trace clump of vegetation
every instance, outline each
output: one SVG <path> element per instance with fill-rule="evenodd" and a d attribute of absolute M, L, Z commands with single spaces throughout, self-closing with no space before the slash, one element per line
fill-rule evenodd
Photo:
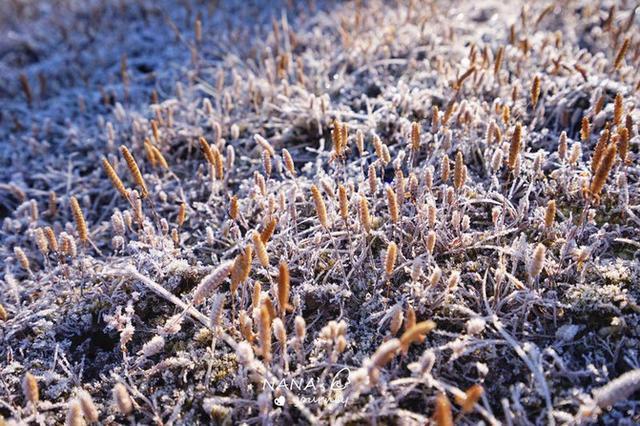
<path fill-rule="evenodd" d="M 0 4 L 0 28 L 11 36 L 1 42 L 2 83 L 0 197 L 3 276 L 0 287 L 0 424 L 173 423 L 324 423 L 549 424 L 638 421 L 640 302 L 640 201 L 638 157 L 639 21 L 631 3 L 577 1 L 563 6 L 501 2 L 358 1 L 339 3 L 205 2 L 160 0 L 62 2 L 55 11 L 47 1 L 16 0 Z"/>

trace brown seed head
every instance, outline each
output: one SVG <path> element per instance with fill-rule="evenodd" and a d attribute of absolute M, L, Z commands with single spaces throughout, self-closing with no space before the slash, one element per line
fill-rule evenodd
<path fill-rule="evenodd" d="M 141 197 L 146 198 L 148 194 L 147 188 L 141 173 L 135 160 L 133 156 L 127 148 L 126 146 L 122 145 L 120 148 L 123 156 L 126 162 L 135 183 L 140 187 L 141 191 Z"/>
<path fill-rule="evenodd" d="M 615 57 L 613 65 L 613 69 L 616 70 L 622 65 L 622 62 L 630 45 L 630 38 L 628 37 L 624 39 L 623 43 L 617 53 Z"/>
<path fill-rule="evenodd" d="M 231 293 L 234 294 L 239 286 L 241 284 L 247 280 L 249 276 L 251 268 L 252 256 L 252 246 L 247 246 L 243 252 L 236 257 L 231 274 Z"/>
<path fill-rule="evenodd" d="M 545 216 L 544 221 L 546 229 L 547 228 L 551 228 L 553 225 L 555 219 L 556 211 L 556 201 L 554 200 L 549 200 L 545 212 Z"/>
<path fill-rule="evenodd" d="M 605 129 L 602 133 L 594 149 L 594 154 L 593 152 L 591 167 L 592 173 L 595 173 L 606 148 L 609 140 L 609 130 Z"/>
<path fill-rule="evenodd" d="M 403 333 L 400 339 L 401 346 L 403 353 L 407 354 L 410 344 L 416 341 L 419 341 L 421 337 L 436 328 L 435 322 L 429 320 L 418 323 Z"/>
<path fill-rule="evenodd" d="M 558 149 L 558 155 L 561 161 L 564 161 L 566 157 L 568 149 L 567 136 L 566 131 L 563 131 L 560 136 L 559 138 Z"/>
<path fill-rule="evenodd" d="M 540 78 L 537 74 L 533 80 L 531 90 L 531 100 L 533 108 L 535 108 L 537 104 L 540 95 L 541 87 L 541 82 Z"/>
<path fill-rule="evenodd" d="M 603 93 L 598 99 L 594 107 L 594 116 L 596 115 L 601 111 L 604 106 L 606 99 L 606 97 Z"/>
<path fill-rule="evenodd" d="M 19 77 L 21 87 L 24 93 L 27 100 L 27 105 L 31 106 L 33 98 L 33 97 L 31 89 L 28 78 L 27 78 L 26 74 L 22 73 L 21 73 Z"/>
<path fill-rule="evenodd" d="M 439 109 L 437 105 L 433 105 L 435 106 L 432 106 L 432 120 L 431 122 L 432 132 L 437 132 L 439 124 Z"/>
<path fill-rule="evenodd" d="M 107 175 L 111 181 L 115 189 L 127 200 L 127 192 L 122 182 L 114 169 L 106 158 L 102 158 L 102 164 L 104 169 Z"/>
<path fill-rule="evenodd" d="M 442 159 L 441 166 L 441 179 L 443 183 L 448 181 L 450 174 L 450 161 L 448 155 L 444 155 Z"/>
<path fill-rule="evenodd" d="M 378 369 L 383 367 L 392 360 L 395 356 L 397 352 L 400 347 L 400 342 L 397 338 L 393 338 L 384 343 L 380 345 L 371 358 L 371 363 L 372 367 Z"/>
<path fill-rule="evenodd" d="M 182 227 L 185 221 L 186 217 L 186 203 L 182 202 L 179 207 L 179 209 L 177 217 L 177 223 L 178 227 Z"/>
<path fill-rule="evenodd" d="M 72 258 L 75 258 L 77 254 L 77 250 L 76 243 L 74 237 L 70 235 L 65 232 L 61 232 L 59 238 L 60 236 L 60 248 L 62 253 Z"/>
<path fill-rule="evenodd" d="M 364 196 L 360 196 L 358 204 L 359 209 L 358 214 L 359 212 L 359 218 L 361 226 L 365 233 L 370 233 L 371 229 L 371 220 L 369 212 L 368 201 Z"/>
<path fill-rule="evenodd" d="M 419 123 L 415 122 L 413 122 L 411 126 L 411 149 L 415 152 L 417 152 L 420 148 L 420 127 Z"/>
<path fill-rule="evenodd" d="M 377 180 L 376 169 L 374 164 L 370 164 L 368 168 L 368 177 L 369 189 L 371 193 L 371 194 L 375 194 L 377 191 Z"/>
<path fill-rule="evenodd" d="M 581 132 L 580 130 L 581 141 L 585 141 L 589 139 L 590 135 L 590 125 L 588 117 L 587 118 L 586 116 L 582 118 L 581 125 Z"/>
<path fill-rule="evenodd" d="M 252 239 L 254 244 L 254 248 L 257 256 L 262 266 L 266 268 L 269 266 L 269 257 L 264 243 L 261 237 L 261 234 L 256 231 L 254 231 L 252 235 Z"/>
<path fill-rule="evenodd" d="M 118 409 L 123 415 L 127 416 L 132 413 L 133 409 L 133 404 L 128 392 L 125 386 L 121 383 L 116 383 L 113 389 L 113 398 L 116 405 Z"/>
<path fill-rule="evenodd" d="M 6 310 L 2 304 L 0 302 L 0 321 L 7 321 L 8 317 L 8 314 Z"/>
<path fill-rule="evenodd" d="M 614 164 L 617 151 L 617 148 L 615 144 L 610 144 L 599 164 L 591 183 L 590 190 L 591 195 L 597 199 L 599 196 L 605 183 L 610 171 Z"/>
<path fill-rule="evenodd" d="M 50 248 L 53 253 L 57 253 L 58 251 L 58 243 L 54 232 L 52 228 L 48 226 L 44 228 L 44 232 L 46 239 L 47 237 L 48 243 Z"/>
<path fill-rule="evenodd" d="M 70 203 L 79 238 L 81 242 L 85 243 L 88 239 L 88 232 L 87 227 L 83 213 L 77 200 L 75 196 L 70 197 Z"/>
<path fill-rule="evenodd" d="M 470 388 L 466 390 L 464 396 L 456 396 L 456 404 L 460 405 L 463 413 L 468 413 L 472 412 L 475 406 L 481 397 L 484 392 L 483 387 L 479 384 L 473 384 Z"/>
<path fill-rule="evenodd" d="M 624 113 L 623 96 L 621 92 L 617 92 L 614 102 L 614 123 L 615 125 L 619 125 L 621 123 L 623 114 Z"/>
<path fill-rule="evenodd" d="M 290 280 L 289 269 L 287 263 L 282 260 L 279 265 L 278 286 L 278 304 L 280 311 L 281 316 L 284 317 L 285 312 L 287 308 L 288 304 L 290 289 Z"/>
<path fill-rule="evenodd" d="M 295 165 L 294 167 L 294 162 L 291 155 L 288 150 L 284 149 L 282 151 L 282 155 L 285 167 L 288 172 L 294 177 L 296 176 Z"/>
<path fill-rule="evenodd" d="M 22 383 L 22 389 L 26 400 L 32 404 L 37 404 L 39 400 L 39 389 L 37 381 L 35 377 L 29 372 L 27 372 L 24 377 Z"/>
<path fill-rule="evenodd" d="M 454 189 L 459 190 L 464 184 L 464 168 L 465 168 L 463 155 L 461 151 L 457 151 L 454 168 Z"/>
<path fill-rule="evenodd" d="M 234 261 L 229 260 L 222 263 L 208 275 L 203 278 L 194 292 L 193 305 L 198 305 L 205 301 L 205 299 L 209 297 L 216 288 L 219 287 L 230 274 L 234 265 Z"/>
<path fill-rule="evenodd" d="M 427 251 L 431 254 L 433 254 L 436 242 L 436 235 L 435 231 L 431 230 L 427 235 L 426 245 Z"/>
<path fill-rule="evenodd" d="M 262 304 L 260 311 L 260 326 L 259 328 L 260 350 L 265 363 L 269 364 L 272 358 L 271 349 L 271 323 L 272 319 L 267 306 Z"/>
<path fill-rule="evenodd" d="M 493 70 L 495 75 L 498 75 L 501 68 L 504 54 L 504 46 L 500 46 L 497 53 L 496 54 L 494 65 L 494 70 Z"/>
<path fill-rule="evenodd" d="M 518 122 L 515 127 L 511 140 L 509 151 L 508 164 L 509 169 L 512 170 L 515 168 L 520 152 L 522 141 L 522 128 L 521 123 Z"/>
<path fill-rule="evenodd" d="M 70 401 L 68 405 L 68 409 L 65 421 L 65 426 L 84 426 L 85 422 L 84 423 L 82 408 L 79 401 L 76 399 Z"/>
<path fill-rule="evenodd" d="M 441 392 L 436 396 L 435 405 L 435 409 L 433 417 L 436 426 L 454 426 L 452 411 L 451 405 L 445 393 Z"/>
<path fill-rule="evenodd" d="M 269 220 L 261 233 L 261 238 L 264 244 L 266 244 L 271 238 L 274 232 L 277 225 L 277 221 L 275 217 L 271 217 Z"/>
<path fill-rule="evenodd" d="M 387 185 L 385 188 L 387 199 L 387 203 L 388 209 L 392 223 L 398 223 L 399 219 L 399 211 L 398 202 L 396 194 L 391 186 Z"/>
<path fill-rule="evenodd" d="M 159 134 L 158 121 L 156 120 L 151 120 L 152 133 L 154 138 L 155 143 L 160 143 L 160 138 Z"/>
<path fill-rule="evenodd" d="M 91 396 L 87 391 L 81 390 L 79 393 L 79 402 L 80 402 L 83 414 L 87 421 L 92 422 L 97 422 L 99 418 L 99 414 L 97 409 Z"/>
<path fill-rule="evenodd" d="M 266 177 L 270 177 L 272 172 L 272 162 L 271 157 L 268 151 L 264 150 L 262 152 L 262 158 L 263 166 L 265 173 Z"/>
<path fill-rule="evenodd" d="M 22 249 L 22 248 L 18 247 L 14 247 L 14 254 L 16 258 L 21 266 L 25 271 L 30 271 L 30 265 L 28 257 L 26 255 Z"/>
<path fill-rule="evenodd" d="M 506 125 L 509 123 L 510 117 L 510 107 L 506 104 L 502 106 L 502 110 L 501 115 L 503 123 Z"/>
<path fill-rule="evenodd" d="M 311 188 L 312 198 L 313 198 L 316 210 L 316 213 L 321 224 L 325 228 L 329 228 L 329 224 L 328 219 L 326 207 L 324 201 L 320 192 L 316 185 L 312 185 Z"/>
<path fill-rule="evenodd" d="M 397 255 L 397 246 L 395 242 L 390 242 L 388 246 L 385 258 L 385 272 L 387 275 L 391 275 L 394 269 Z"/>
<path fill-rule="evenodd" d="M 545 245 L 539 243 L 534 250 L 532 258 L 529 265 L 529 273 L 532 279 L 537 278 L 541 273 L 544 266 L 546 249 Z"/>
<path fill-rule="evenodd" d="M 231 219 L 236 220 L 237 220 L 239 212 L 239 210 L 238 199 L 236 195 L 232 196 L 230 200 L 229 215 Z"/>
<path fill-rule="evenodd" d="M 628 160 L 628 154 L 630 138 L 628 129 L 626 127 L 622 128 L 619 128 L 618 133 L 618 139 L 617 148 L 619 156 L 623 164 L 627 164 Z"/>
<path fill-rule="evenodd" d="M 275 156 L 275 150 L 271 144 L 263 137 L 261 135 L 255 134 L 254 139 L 263 149 L 268 151 L 271 156 Z"/>
<path fill-rule="evenodd" d="M 157 164 L 157 161 L 151 143 L 149 139 L 145 139 L 144 144 L 145 152 L 147 156 L 148 161 L 150 162 L 152 167 L 155 168 Z"/>
<path fill-rule="evenodd" d="M 36 228 L 35 233 L 36 244 L 38 248 L 42 255 L 46 258 L 49 252 L 49 247 L 48 240 L 45 235 L 45 233 L 42 228 Z"/>
<path fill-rule="evenodd" d="M 364 156 L 364 133 L 359 128 L 356 133 L 356 145 L 360 156 Z"/>
<path fill-rule="evenodd" d="M 166 170 L 169 170 L 169 166 L 168 163 L 163 155 L 160 150 L 156 147 L 152 145 L 151 144 L 150 148 L 153 152 L 154 158 L 160 165 L 160 166 Z"/>
<path fill-rule="evenodd" d="M 348 201 L 348 197 L 346 188 L 341 184 L 339 184 L 338 189 L 339 206 L 340 214 L 341 218 L 346 222 L 348 218 L 349 208 Z"/>
<path fill-rule="evenodd" d="M 204 137 L 199 137 L 199 140 L 200 146 L 202 150 L 206 160 L 211 164 L 209 165 L 215 166 L 216 161 L 213 153 L 210 146 Z"/>

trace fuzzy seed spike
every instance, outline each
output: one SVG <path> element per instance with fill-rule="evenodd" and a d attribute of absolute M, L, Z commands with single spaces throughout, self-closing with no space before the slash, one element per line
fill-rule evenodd
<path fill-rule="evenodd" d="M 88 233 L 86 222 L 83 213 L 77 200 L 75 196 L 70 197 L 70 203 L 73 216 L 76 224 L 76 228 L 80 240 L 83 244 L 89 240 Z"/>
<path fill-rule="evenodd" d="M 139 168 L 137 163 L 136 163 L 135 159 L 126 146 L 121 145 L 120 149 L 136 185 L 140 186 L 141 192 L 141 196 L 143 199 L 147 197 L 148 191 L 146 185 Z"/>
<path fill-rule="evenodd" d="M 102 162 L 103 167 L 107 175 L 111 181 L 115 189 L 126 199 L 128 198 L 127 192 L 121 180 L 107 159 L 103 157 Z"/>
<path fill-rule="evenodd" d="M 313 198 L 316 210 L 316 214 L 321 224 L 325 229 L 329 228 L 329 224 L 328 219 L 326 207 L 322 196 L 319 190 L 316 185 L 312 185 L 311 190 L 312 198 Z"/>

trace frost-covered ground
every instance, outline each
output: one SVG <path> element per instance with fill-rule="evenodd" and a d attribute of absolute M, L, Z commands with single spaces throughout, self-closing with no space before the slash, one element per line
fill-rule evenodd
<path fill-rule="evenodd" d="M 640 18 L 632 1 L 573 1 L 562 5 L 492 1 L 226 2 L 183 0 L 9 0 L 0 2 L 0 202 L 3 275 L 0 290 L 0 424 L 198 424 L 346 424 L 503 424 L 640 423 L 640 273 L 639 102 Z"/>

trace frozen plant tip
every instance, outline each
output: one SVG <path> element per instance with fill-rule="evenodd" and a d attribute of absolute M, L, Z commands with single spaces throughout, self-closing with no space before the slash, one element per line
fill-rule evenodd
<path fill-rule="evenodd" d="M 555 219 L 556 211 L 556 201 L 554 200 L 549 200 L 546 207 L 545 211 L 544 220 L 544 224 L 546 228 L 551 228 L 553 225 Z"/>
<path fill-rule="evenodd" d="M 371 358 L 368 370 L 369 380 L 373 383 L 377 383 L 379 375 L 379 370 L 391 361 L 395 356 L 401 345 L 399 340 L 396 337 L 380 345 Z"/>
<path fill-rule="evenodd" d="M 314 201 L 316 212 L 316 214 L 321 224 L 324 228 L 328 228 L 329 226 L 327 212 L 325 204 L 321 194 L 319 190 L 316 185 L 311 185 L 311 191 L 312 197 Z"/>
<path fill-rule="evenodd" d="M 519 156 L 522 143 L 522 125 L 518 122 L 515 127 L 513 133 L 509 149 L 508 166 L 510 170 L 514 170 Z"/>
<path fill-rule="evenodd" d="M 74 220 L 76 224 L 76 228 L 80 240 L 83 244 L 89 240 L 88 233 L 86 222 L 82 211 L 76 197 L 72 196 L 70 199 L 70 203 Z"/>
<path fill-rule="evenodd" d="M 39 399 L 39 390 L 38 383 L 34 375 L 29 372 L 27 372 L 24 377 L 22 383 L 22 389 L 26 400 L 34 406 L 38 403 Z"/>
<path fill-rule="evenodd" d="M 590 135 L 590 125 L 588 117 L 586 117 L 586 116 L 582 118 L 581 125 L 580 136 L 582 141 L 586 141 L 589 139 Z"/>
<path fill-rule="evenodd" d="M 278 303 L 281 317 L 284 317 L 288 304 L 290 289 L 290 282 L 289 269 L 287 263 L 282 260 L 279 265 L 278 285 L 277 289 L 278 299 Z"/>
<path fill-rule="evenodd" d="M 222 283 L 230 274 L 234 265 L 234 261 L 225 261 L 219 265 L 216 269 L 204 278 L 202 280 L 196 289 L 193 298 L 193 304 L 197 306 L 203 302 L 206 298 L 210 296 L 215 289 L 222 284 Z"/>
<path fill-rule="evenodd" d="M 256 254 L 261 265 L 266 269 L 269 265 L 269 258 L 264 242 L 263 242 L 261 234 L 256 231 L 253 231 L 252 238 Z"/>
<path fill-rule="evenodd" d="M 392 274 L 395 264 L 397 255 L 397 246 L 395 242 L 390 242 L 387 248 L 385 259 L 385 272 L 388 277 Z"/>
<path fill-rule="evenodd" d="M 22 248 L 18 247 L 14 247 L 14 255 L 15 255 L 18 262 L 23 269 L 28 272 L 31 272 L 29 259 L 28 258 Z"/>
<path fill-rule="evenodd" d="M 628 37 L 624 39 L 623 43 L 617 53 L 614 60 L 613 65 L 613 69 L 615 70 L 619 69 L 630 45 L 630 41 L 631 41 L 629 37 Z"/>
<path fill-rule="evenodd" d="M 112 183 L 115 189 L 126 199 L 128 199 L 127 191 L 119 177 L 107 159 L 103 157 L 102 164 L 105 172 Z"/>
<path fill-rule="evenodd" d="M 594 402 L 601 408 L 606 408 L 611 406 L 630 397 L 633 393 L 640 389 L 640 368 L 627 372 L 603 386 L 593 391 Z"/>
<path fill-rule="evenodd" d="M 74 399 L 74 400 L 70 401 L 68 405 L 68 409 L 66 418 L 65 422 L 65 426 L 83 426 L 84 422 L 82 408 L 78 400 Z"/>
<path fill-rule="evenodd" d="M 455 399 L 456 403 L 461 407 L 463 413 L 469 413 L 472 411 L 484 392 L 484 390 L 482 386 L 478 384 L 475 384 L 465 391 L 464 395 L 456 396 Z"/>
<path fill-rule="evenodd" d="M 431 331 L 436 328 L 435 322 L 428 320 L 416 324 L 404 332 L 400 339 L 400 341 L 402 352 L 406 354 L 408 351 L 409 347 L 413 342 L 420 341 L 423 336 L 427 334 Z"/>
<path fill-rule="evenodd" d="M 87 391 L 81 390 L 78 395 L 79 400 L 82 408 L 83 414 L 86 420 L 90 422 L 97 422 L 99 418 L 99 413 L 91 396 Z"/>
<path fill-rule="evenodd" d="M 113 389 L 113 398 L 116 405 L 121 414 L 127 416 L 131 414 L 133 410 L 133 404 L 128 392 L 125 386 L 121 383 L 116 383 Z"/>
<path fill-rule="evenodd" d="M 533 108 L 535 108 L 538 102 L 539 97 L 540 95 L 541 85 L 540 76 L 536 75 L 533 80 L 531 88 L 531 101 Z"/>
<path fill-rule="evenodd" d="M 436 396 L 435 403 L 435 408 L 433 417 L 433 421 L 435 422 L 436 426 L 454 426 L 451 404 L 445 393 L 441 392 Z"/>
<path fill-rule="evenodd" d="M 529 266 L 529 274 L 532 279 L 536 279 L 540 274 L 544 267 L 545 259 L 546 247 L 540 243 L 535 247 Z"/>
<path fill-rule="evenodd" d="M 398 203 L 397 199 L 396 194 L 391 186 L 387 185 L 385 188 L 387 199 L 387 204 L 389 213 L 392 223 L 396 224 L 399 220 L 399 212 Z"/>
<path fill-rule="evenodd" d="M 366 234 L 370 233 L 371 229 L 371 221 L 367 199 L 363 196 L 360 196 L 358 205 L 359 209 L 359 215 L 360 223 L 362 228 Z"/>
<path fill-rule="evenodd" d="M 272 358 L 271 349 L 271 324 L 272 318 L 266 305 L 263 305 L 260 309 L 259 337 L 260 339 L 260 351 L 265 363 L 269 364 Z"/>
<path fill-rule="evenodd" d="M 134 181 L 141 189 L 141 197 L 146 198 L 148 194 L 147 188 L 137 163 L 135 159 L 126 146 L 122 145 L 120 148 L 122 154 L 128 167 Z"/>
<path fill-rule="evenodd" d="M 610 171 L 614 165 L 617 149 L 615 144 L 611 144 L 606 150 L 604 155 L 599 164 L 591 183 L 590 190 L 591 195 L 597 200 L 605 184 Z"/>

